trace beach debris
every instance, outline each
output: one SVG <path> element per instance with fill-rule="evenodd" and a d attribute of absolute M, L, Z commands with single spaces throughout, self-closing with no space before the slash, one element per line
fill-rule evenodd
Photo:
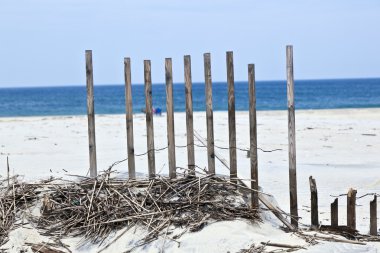
<path fill-rule="evenodd" d="M 166 239 L 174 241 L 187 232 L 199 231 L 210 222 L 232 220 L 240 218 L 247 219 L 252 222 L 257 222 L 261 221 L 259 210 L 250 208 L 244 200 L 243 196 L 228 179 L 218 176 L 198 173 L 194 176 L 187 175 L 172 179 L 159 176 L 152 179 L 143 179 L 131 180 L 114 178 L 111 171 L 107 171 L 94 179 L 86 178 L 79 181 L 66 182 L 62 184 L 48 184 L 42 201 L 41 216 L 32 218 L 37 227 L 42 235 L 53 237 L 70 236 L 84 236 L 83 242 L 102 243 L 111 233 L 127 227 L 135 226 L 144 228 L 147 232 L 141 243 L 150 242 L 162 236 Z"/>
<path fill-rule="evenodd" d="M 18 217 L 20 210 L 24 210 L 36 200 L 38 193 L 36 185 L 29 184 L 25 184 L 20 182 L 18 176 L 14 176 L 12 177 L 8 177 L 4 180 L 0 180 L 0 246 L 6 242 L 8 238 L 8 232 L 12 229 L 16 229 L 16 221 Z"/>
<path fill-rule="evenodd" d="M 261 242 L 262 245 L 266 246 L 275 247 L 291 249 L 297 249 L 295 250 L 302 249 L 306 249 L 305 247 L 297 245 L 293 245 L 281 243 L 264 242 Z"/>
<path fill-rule="evenodd" d="M 267 197 L 265 194 L 259 192 L 258 197 L 261 203 L 265 205 L 265 207 L 269 209 L 290 231 L 295 231 L 297 228 L 292 225 L 284 216 L 285 212 L 278 207 L 274 205 L 273 204 Z M 214 151 L 214 154 L 217 159 L 229 170 L 230 170 L 230 168 L 226 160 L 216 151 Z M 206 141 L 198 132 L 194 130 L 194 135 L 199 142 L 206 146 Z M 247 187 L 243 181 L 237 177 L 237 181 L 239 185 Z M 292 219 L 296 219 L 299 217 L 295 217 L 289 216 Z"/>
<path fill-rule="evenodd" d="M 241 249 L 238 253 L 262 253 L 266 252 L 265 249 L 265 245 L 257 245 L 256 247 L 256 244 L 252 244 L 249 248 L 245 249 Z"/>
<path fill-rule="evenodd" d="M 362 133 L 362 136 L 376 136 L 376 134 L 368 133 Z"/>
<path fill-rule="evenodd" d="M 247 249 L 243 249 L 238 252 L 239 253 L 256 253 L 275 252 L 292 252 L 297 251 L 301 249 L 307 249 L 307 248 L 303 246 L 286 244 L 280 243 L 273 243 L 269 241 L 267 242 L 261 242 L 260 245 L 253 244 Z M 268 247 L 274 247 L 277 249 L 268 251 Z"/>
<path fill-rule="evenodd" d="M 337 234 L 337 236 L 331 235 L 331 233 L 325 233 L 321 231 L 320 231 L 317 233 L 311 234 L 307 234 L 301 231 L 296 232 L 298 233 L 296 234 L 301 235 L 304 237 L 308 237 L 312 238 L 316 240 L 323 241 L 337 242 L 354 244 L 361 245 L 366 245 L 366 242 L 371 241 L 362 237 L 360 241 L 358 240 L 352 240 L 344 239 L 338 236 L 342 236 L 345 234 Z"/>
<path fill-rule="evenodd" d="M 356 229 L 354 229 L 348 226 L 339 225 L 341 226 L 334 226 L 322 225 L 319 227 L 320 231 L 326 231 L 332 234 L 335 234 L 340 235 L 348 239 L 356 239 L 356 236 L 360 234 L 359 233 Z"/>
<path fill-rule="evenodd" d="M 27 245 L 31 247 L 32 252 L 45 253 L 67 253 L 64 251 L 60 251 L 62 250 L 57 249 L 54 247 L 49 246 L 45 243 L 43 244 L 39 244 L 27 243 Z"/>
<path fill-rule="evenodd" d="M 149 179 L 142 178 L 130 180 L 116 177 L 117 171 L 112 171 L 111 168 L 95 178 L 81 177 L 70 180 L 66 180 L 50 178 L 36 183 L 23 183 L 18 176 L 11 177 L 9 187 L 6 179 L 0 180 L 0 245 L 6 244 L 9 231 L 29 222 L 36 228 L 40 234 L 58 242 L 63 238 L 81 236 L 83 244 L 87 242 L 103 244 L 103 250 L 120 239 L 122 235 L 131 229 L 142 229 L 143 233 L 140 240 L 135 242 L 127 252 L 131 252 L 135 249 L 158 239 L 163 239 L 162 249 L 167 239 L 180 245 L 178 239 L 185 233 L 198 231 L 213 222 L 240 219 L 246 219 L 252 222 L 262 222 L 259 210 L 250 208 L 239 186 L 228 179 L 221 176 L 207 174 L 203 171 L 197 171 L 195 175 L 179 174 L 179 178 L 171 179 L 157 175 L 155 178 Z M 317 233 L 312 234 L 299 230 L 294 233 L 304 239 L 308 244 L 313 245 L 319 241 L 331 241 L 364 245 L 367 241 L 380 241 L 378 236 L 361 235 L 355 230 L 346 226 L 333 227 L 321 226 Z M 25 243 L 33 251 L 38 252 L 61 253 L 57 249 L 70 251 L 66 246 L 60 244 L 54 245 L 46 243 L 33 244 Z M 269 247 L 277 247 L 268 243 L 253 245 L 248 249 L 242 249 L 241 253 L 256 252 L 264 252 Z M 300 249 L 305 246 L 289 248 L 280 245 L 277 252 L 288 252 Z M 267 206 L 272 206 L 271 201 L 266 199 L 265 193 L 259 193 L 260 199 Z M 41 206 L 41 212 L 37 215 L 27 210 L 34 206 Z M 119 235 L 110 239 L 110 235 L 118 231 L 124 231 Z M 279 209 L 275 206 L 270 209 L 274 212 Z M 285 215 L 279 211 L 277 215 Z"/>

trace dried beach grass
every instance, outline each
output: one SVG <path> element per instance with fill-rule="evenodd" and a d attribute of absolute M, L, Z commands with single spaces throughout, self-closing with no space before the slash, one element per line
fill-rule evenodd
<path fill-rule="evenodd" d="M 95 243 L 101 242 L 108 237 L 110 233 L 126 227 L 141 226 L 148 231 L 145 237 L 141 240 L 141 244 L 154 240 L 163 235 L 166 239 L 175 240 L 187 231 L 197 231 L 203 228 L 208 222 L 232 220 L 242 218 L 255 222 L 260 221 L 258 210 L 250 208 L 243 199 L 242 195 L 237 189 L 236 185 L 231 184 L 229 180 L 214 175 L 200 174 L 196 176 L 184 176 L 174 179 L 170 179 L 158 176 L 153 179 L 125 180 L 110 177 L 112 172 L 108 171 L 94 179 L 87 178 L 76 182 L 71 182 L 64 184 L 49 184 L 43 198 L 42 215 L 35 220 L 41 233 L 48 236 L 84 236 L 84 242 L 89 241 Z M 181 228 L 182 232 L 178 234 L 173 233 L 174 228 Z"/>
<path fill-rule="evenodd" d="M 3 180 L 0 180 L 0 246 L 7 242 L 8 236 L 8 232 L 16 227 L 16 221 L 19 214 L 20 210 L 24 210 L 36 200 L 39 193 L 36 185 L 20 183 L 17 176 Z"/>

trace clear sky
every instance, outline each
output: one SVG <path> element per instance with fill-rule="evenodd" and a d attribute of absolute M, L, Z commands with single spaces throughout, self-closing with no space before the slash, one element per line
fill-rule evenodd
<path fill-rule="evenodd" d="M 188 54 L 192 56 L 193 81 L 203 81 L 203 53 L 211 52 L 213 81 L 226 81 L 225 53 L 228 49 L 234 51 L 235 71 L 235 80 L 247 80 L 247 63 L 256 63 L 256 80 L 274 80 L 285 79 L 285 45 L 292 44 L 294 48 L 295 79 L 302 79 L 372 77 L 380 77 L 380 0 L 374 0 L 241 0 L 140 0 L 134 1 L 117 0 L 0 0 L 0 87 L 76 85 L 84 85 L 85 81 L 84 51 L 89 48 L 93 50 L 95 84 L 123 84 L 123 57 L 130 56 L 132 63 L 132 83 L 143 83 L 143 59 L 152 60 L 152 75 L 153 83 L 164 83 L 164 57 L 173 57 L 174 82 L 183 82 L 183 55 Z"/>

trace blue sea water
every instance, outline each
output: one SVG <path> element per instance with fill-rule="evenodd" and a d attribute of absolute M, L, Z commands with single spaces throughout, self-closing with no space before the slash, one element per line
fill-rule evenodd
<path fill-rule="evenodd" d="M 295 82 L 295 103 L 296 109 L 323 109 L 346 108 L 365 108 L 380 107 L 380 77 L 370 79 L 310 80 L 300 80 Z M 54 115 L 79 115 L 86 114 L 86 87 L 82 86 L 22 88 L 0 88 L 0 117 Z M 257 106 L 258 110 L 281 110 L 287 108 L 286 81 L 262 81 L 256 83 Z M 100 114 L 116 114 L 125 113 L 124 85 L 95 85 L 95 113 Z M 215 111 L 227 110 L 227 83 L 215 82 L 213 86 L 213 107 Z M 248 82 L 235 82 L 236 110 L 248 110 Z M 205 111 L 205 91 L 203 83 L 193 83 L 193 103 L 194 111 Z M 132 85 L 133 111 L 139 113 L 145 106 L 144 85 Z M 166 93 L 164 84 L 154 84 L 152 93 L 154 107 L 160 107 L 164 112 L 166 105 Z M 185 97 L 184 84 L 174 84 L 174 110 L 178 112 L 185 111 Z"/>

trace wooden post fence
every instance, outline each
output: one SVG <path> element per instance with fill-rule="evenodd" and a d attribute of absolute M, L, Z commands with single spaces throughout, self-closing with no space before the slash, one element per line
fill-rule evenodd
<path fill-rule="evenodd" d="M 128 171 L 130 180 L 131 179 L 135 179 L 136 176 L 135 171 L 135 162 L 134 147 L 133 124 L 133 111 L 132 102 L 131 79 L 131 63 L 130 58 L 124 58 L 124 64 L 125 86 L 126 109 L 126 119 L 127 141 L 128 164 Z"/>
<path fill-rule="evenodd" d="M 97 177 L 97 166 L 96 151 L 95 128 L 94 102 L 93 81 L 93 73 L 92 54 L 92 50 L 85 50 L 86 68 L 86 77 L 87 99 L 87 105 L 88 127 L 89 149 L 90 172 L 90 177 Z"/>
<path fill-rule="evenodd" d="M 251 182 L 251 208 L 259 208 L 259 200 L 273 211 L 276 216 L 288 227 L 292 230 L 297 229 L 298 223 L 297 183 L 296 168 L 296 141 L 294 87 L 293 50 L 293 46 L 287 45 L 286 51 L 287 93 L 288 119 L 289 176 L 290 212 L 291 224 L 261 195 L 259 193 L 257 141 L 257 129 L 255 71 L 255 64 L 248 64 L 249 121 L 250 148 L 248 152 L 250 160 Z M 230 161 L 229 166 L 226 161 L 216 154 L 214 148 L 213 103 L 212 94 L 211 58 L 210 53 L 204 53 L 205 100 L 206 108 L 208 174 L 215 174 L 215 158 L 219 159 L 224 166 L 230 170 L 230 179 L 232 183 L 242 182 L 237 176 L 236 119 L 233 52 L 228 50 L 226 57 L 228 96 L 229 153 Z M 97 174 L 96 144 L 95 133 L 94 90 L 92 54 L 92 50 L 85 50 L 86 71 L 87 108 L 89 148 L 90 177 L 96 178 Z M 192 92 L 191 59 L 190 55 L 184 55 L 184 71 L 186 103 L 186 126 L 188 167 L 190 175 L 195 175 L 194 135 L 205 146 L 206 142 L 193 128 L 193 107 Z M 176 155 L 174 114 L 172 58 L 165 58 L 165 65 L 167 124 L 167 131 L 169 174 L 170 179 L 176 178 Z M 151 64 L 150 60 L 144 60 L 144 67 L 145 109 L 146 119 L 148 172 L 150 180 L 156 176 L 153 113 L 152 93 Z M 133 114 L 131 68 L 131 58 L 124 58 L 125 97 L 128 165 L 129 179 L 136 179 L 133 125 Z M 311 198 L 311 227 L 319 227 L 318 196 L 316 181 L 311 175 L 309 179 Z M 356 229 L 356 190 L 350 188 L 347 195 L 347 228 Z M 377 236 L 377 195 L 370 203 L 370 235 Z M 331 227 L 338 228 L 338 197 L 331 204 Z M 7 173 L 9 186 L 9 162 L 7 156 Z"/>
<path fill-rule="evenodd" d="M 347 226 L 353 229 L 356 229 L 356 195 L 357 191 L 351 188 L 350 188 L 347 195 Z"/>
<path fill-rule="evenodd" d="M 205 53 L 204 56 L 204 66 L 205 82 L 206 104 L 206 110 L 207 132 L 207 142 L 208 164 L 208 173 L 211 174 L 215 174 L 215 164 L 214 141 L 213 120 L 213 116 L 212 93 L 212 89 L 211 66 L 211 58 L 210 53 Z"/>
<path fill-rule="evenodd" d="M 235 109 L 235 105 L 234 82 L 234 74 L 233 55 L 232 51 L 226 53 L 227 76 L 228 92 L 228 106 L 229 138 L 229 142 L 230 164 L 230 178 L 232 182 L 237 183 L 237 168 L 236 145 L 236 128 Z"/>
<path fill-rule="evenodd" d="M 331 204 L 331 226 L 334 227 L 338 227 L 338 198 L 336 198 Z"/>
<path fill-rule="evenodd" d="M 185 84 L 186 106 L 186 123 L 187 145 L 188 167 L 188 168 L 191 174 L 195 175 L 195 162 L 194 145 L 194 141 L 193 118 L 193 114 L 192 93 L 192 89 L 191 66 L 191 59 L 190 55 L 186 55 L 185 57 L 184 55 L 184 72 Z"/>
<path fill-rule="evenodd" d="M 255 190 L 251 192 L 251 206 L 254 208 L 258 208 L 259 206 L 258 190 L 259 186 L 258 181 L 258 167 L 257 144 L 257 132 L 256 109 L 256 98 L 255 75 L 255 68 L 254 64 L 248 64 L 248 74 L 249 96 L 249 111 L 250 133 L 250 156 L 251 182 L 251 189 Z"/>
<path fill-rule="evenodd" d="M 166 97 L 167 119 L 167 129 L 168 149 L 169 171 L 169 178 L 176 178 L 176 168 L 175 145 L 174 121 L 173 96 L 173 89 L 172 66 L 172 58 L 165 58 L 165 68 L 166 90 Z"/>
<path fill-rule="evenodd" d="M 149 178 L 154 178 L 155 176 L 155 159 L 154 136 L 153 119 L 152 104 L 152 92 L 151 69 L 151 64 L 150 60 L 145 60 L 144 63 L 144 76 L 145 90 L 146 112 L 146 119 L 147 141 L 148 162 Z"/>
<path fill-rule="evenodd" d="M 289 178 L 290 200 L 290 211 L 292 219 L 291 220 L 292 225 L 298 227 L 298 214 L 297 191 L 296 163 L 296 149 L 295 126 L 295 116 L 294 93 L 294 82 L 293 59 L 293 46 L 286 46 L 287 70 L 287 87 L 288 109 L 288 131 L 289 153 Z"/>
<path fill-rule="evenodd" d="M 315 179 L 311 178 L 313 177 L 311 175 L 309 178 L 310 189 L 311 195 L 311 225 L 317 227 L 319 226 L 318 209 L 318 198 L 317 187 Z"/>
<path fill-rule="evenodd" d="M 370 235 L 376 236 L 378 235 L 377 226 L 377 196 L 375 195 L 373 200 L 370 203 Z"/>

